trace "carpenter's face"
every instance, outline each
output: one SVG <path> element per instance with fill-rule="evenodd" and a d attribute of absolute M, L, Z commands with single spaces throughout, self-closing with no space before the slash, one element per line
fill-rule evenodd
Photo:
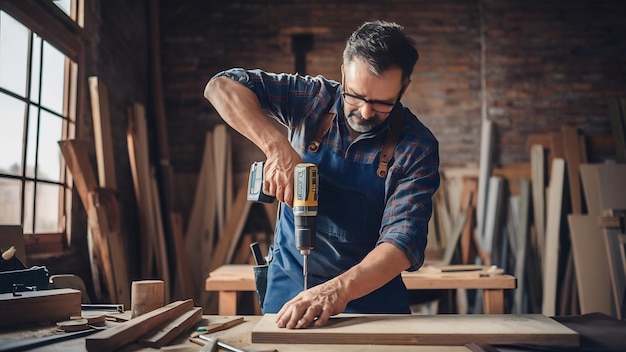
<path fill-rule="evenodd" d="M 349 126 L 355 131 L 361 133 L 367 132 L 379 125 L 387 119 L 404 90 L 402 83 L 402 72 L 400 68 L 394 67 L 376 75 L 369 70 L 369 66 L 364 60 L 356 59 L 342 67 L 342 77 L 344 112 Z"/>

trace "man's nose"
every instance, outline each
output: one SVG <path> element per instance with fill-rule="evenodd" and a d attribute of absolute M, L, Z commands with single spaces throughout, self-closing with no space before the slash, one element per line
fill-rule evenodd
<path fill-rule="evenodd" d="M 372 108 L 372 106 L 370 103 L 366 102 L 360 107 L 360 113 L 362 118 L 366 120 L 367 120 L 375 116 L 375 112 Z"/>

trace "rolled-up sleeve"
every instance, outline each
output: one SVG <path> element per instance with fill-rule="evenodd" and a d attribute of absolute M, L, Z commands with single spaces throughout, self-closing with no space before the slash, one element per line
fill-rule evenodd
<path fill-rule="evenodd" d="M 399 145 L 396 151 L 396 161 L 389 171 L 387 181 L 387 201 L 382 220 L 380 236 L 378 243 L 390 243 L 405 252 L 410 262 L 409 271 L 415 271 L 423 265 L 425 249 L 427 242 L 428 226 L 432 213 L 432 199 L 440 184 L 438 142 L 429 132 L 425 135 L 411 143 Z"/>

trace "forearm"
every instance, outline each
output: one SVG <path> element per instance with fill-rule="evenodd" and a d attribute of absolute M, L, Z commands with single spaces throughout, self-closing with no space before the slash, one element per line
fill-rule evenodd
<path fill-rule="evenodd" d="M 410 263 L 404 252 L 393 245 L 388 243 L 382 243 L 374 249 L 358 264 L 339 276 L 333 279 L 339 283 L 340 288 L 344 293 L 348 301 L 354 300 L 364 296 L 381 287 L 410 266 Z"/>
<path fill-rule="evenodd" d="M 220 76 L 210 80 L 205 88 L 204 95 L 206 99 L 210 101 L 223 120 L 234 129 L 248 139 L 262 150 L 268 156 L 290 144 L 283 133 L 277 129 L 263 110 L 255 94 L 249 89 L 243 85 L 227 77 Z"/>

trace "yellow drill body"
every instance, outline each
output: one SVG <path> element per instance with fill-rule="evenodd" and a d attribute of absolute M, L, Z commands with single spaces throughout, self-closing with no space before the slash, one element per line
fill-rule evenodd
<path fill-rule="evenodd" d="M 303 268 L 304 290 L 308 289 L 308 256 L 314 246 L 315 238 L 315 222 L 318 210 L 318 203 L 319 181 L 318 169 L 316 165 L 311 163 L 299 163 L 294 170 L 294 204 L 293 208 L 295 231 L 295 240 L 297 248 L 303 256 Z"/>

